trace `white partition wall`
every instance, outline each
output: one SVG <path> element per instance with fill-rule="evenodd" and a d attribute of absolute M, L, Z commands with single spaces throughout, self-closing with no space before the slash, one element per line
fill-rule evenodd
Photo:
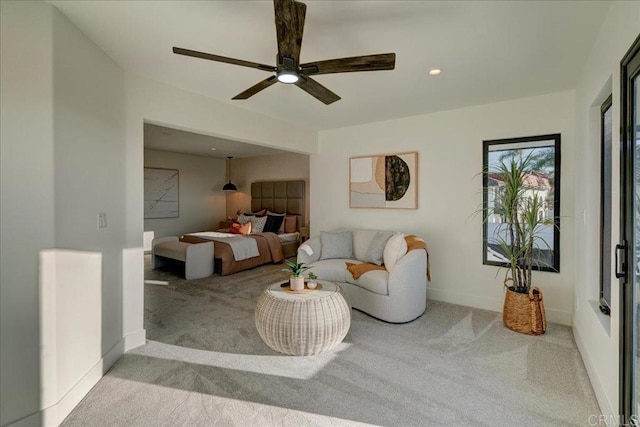
<path fill-rule="evenodd" d="M 43 424 L 47 426 L 59 424 L 102 376 L 102 257 L 102 253 L 58 250 L 45 250 L 40 252 L 40 330 L 41 403 L 43 411 Z"/>

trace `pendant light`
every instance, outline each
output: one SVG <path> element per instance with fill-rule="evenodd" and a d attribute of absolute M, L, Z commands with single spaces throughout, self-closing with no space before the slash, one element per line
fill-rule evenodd
<path fill-rule="evenodd" d="M 230 156 L 227 156 L 227 168 L 228 182 L 223 186 L 222 190 L 225 191 L 237 191 L 237 187 L 232 182 L 231 184 L 230 175 L 230 160 L 234 157 Z"/>

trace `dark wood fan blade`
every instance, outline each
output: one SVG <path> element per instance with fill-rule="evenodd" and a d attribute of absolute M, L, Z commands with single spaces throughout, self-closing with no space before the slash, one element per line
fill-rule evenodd
<path fill-rule="evenodd" d="M 276 67 L 263 64 L 226 57 L 202 52 L 185 49 L 177 47 L 173 47 L 173 53 L 182 55 L 204 59 L 219 62 L 259 69 L 265 71 L 273 72 L 277 70 Z"/>
<path fill-rule="evenodd" d="M 366 71 L 391 70 L 395 68 L 395 53 L 380 54 L 343 58 L 315 62 L 300 65 L 301 72 L 307 75 Z"/>
<path fill-rule="evenodd" d="M 234 100 L 246 99 L 267 88 L 277 82 L 277 76 L 272 76 L 260 82 L 239 94 L 233 97 Z"/>
<path fill-rule="evenodd" d="M 306 92 L 313 96 L 325 104 L 328 105 L 341 99 L 339 96 L 328 89 L 324 86 L 309 77 L 301 76 L 299 80 L 295 84 Z"/>
<path fill-rule="evenodd" d="M 292 0 L 274 0 L 275 21 L 277 38 L 279 63 L 282 63 L 283 57 L 294 58 L 295 64 L 299 64 L 299 59 L 304 27 L 306 10 L 306 4 Z"/>

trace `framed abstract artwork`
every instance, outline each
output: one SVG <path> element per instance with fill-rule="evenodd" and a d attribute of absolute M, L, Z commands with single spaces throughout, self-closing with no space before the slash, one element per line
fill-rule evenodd
<path fill-rule="evenodd" d="M 356 157 L 350 158 L 350 208 L 413 209 L 417 209 L 417 193 L 418 177 L 417 173 L 418 157 L 418 152 L 403 153 Z"/>
<path fill-rule="evenodd" d="M 144 167 L 144 219 L 167 218 L 175 218 L 179 217 L 179 184 L 178 177 L 179 171 L 174 169 L 148 168 Z"/>

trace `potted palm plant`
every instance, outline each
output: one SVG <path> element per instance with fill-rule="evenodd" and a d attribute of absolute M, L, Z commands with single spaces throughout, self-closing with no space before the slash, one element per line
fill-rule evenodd
<path fill-rule="evenodd" d="M 493 170 L 487 171 L 499 184 L 484 189 L 493 192 L 493 203 L 484 207 L 486 215 L 485 220 L 492 215 L 499 215 L 504 221 L 493 237 L 498 241 L 502 254 L 506 260 L 505 266 L 506 270 L 504 284 L 506 291 L 503 312 L 503 321 L 506 327 L 518 332 L 536 335 L 545 333 L 546 327 L 546 318 L 541 290 L 532 283 L 534 267 L 547 265 L 542 254 L 542 249 L 550 249 L 542 234 L 544 228 L 555 225 L 554 218 L 548 218 L 544 213 L 546 202 L 527 181 L 534 172 L 538 160 L 531 154 L 524 156 L 519 153 L 498 163 Z"/>
<path fill-rule="evenodd" d="M 284 259 L 284 263 L 289 267 L 281 270 L 283 271 L 291 273 L 290 282 L 290 289 L 294 291 L 300 291 L 304 290 L 304 278 L 301 274 L 312 267 L 307 266 L 303 263 L 295 263 Z"/>

